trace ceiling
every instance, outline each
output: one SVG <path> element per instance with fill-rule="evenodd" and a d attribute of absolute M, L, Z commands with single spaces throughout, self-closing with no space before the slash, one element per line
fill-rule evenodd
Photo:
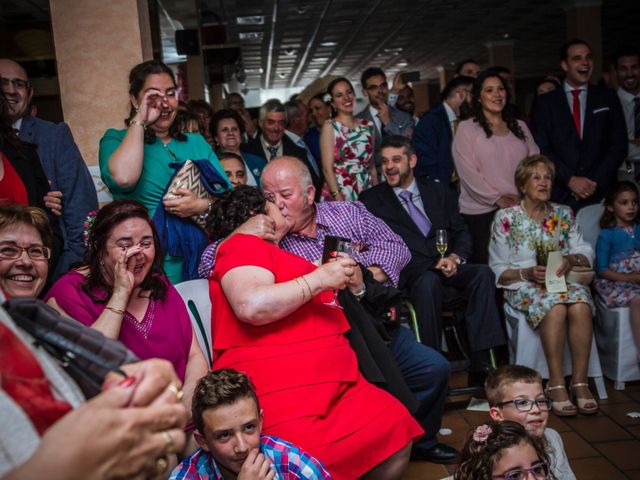
<path fill-rule="evenodd" d="M 517 76 L 543 75 L 557 70 L 557 50 L 566 37 L 566 22 L 561 0 L 343 0 L 158 0 L 161 25 L 169 23 L 172 27 L 197 28 L 201 21 L 227 23 L 227 42 L 241 44 L 241 64 L 246 75 L 246 87 L 251 89 L 262 88 L 302 87 L 318 77 L 329 74 L 346 76 L 357 81 L 362 71 L 369 66 L 379 66 L 391 74 L 400 69 L 420 71 L 423 78 L 436 78 L 439 64 L 450 69 L 456 62 L 469 57 L 475 58 L 483 65 L 488 65 L 488 52 L 486 42 L 514 41 L 515 67 Z M 602 4 L 602 17 L 604 52 L 609 53 L 622 43 L 638 44 L 637 27 L 640 23 L 640 3 L 636 0 L 604 0 Z M 0 0 L 0 31 L 7 25 L 14 29 L 19 24 L 27 28 L 49 23 L 49 0 Z M 262 17 L 257 24 L 241 25 L 237 17 Z M 167 17 L 176 22 L 166 22 Z"/>

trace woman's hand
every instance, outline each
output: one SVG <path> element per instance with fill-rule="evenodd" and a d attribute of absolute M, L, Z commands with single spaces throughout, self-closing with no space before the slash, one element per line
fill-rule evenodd
<path fill-rule="evenodd" d="M 57 216 L 61 216 L 62 212 L 62 191 L 49 191 L 43 198 L 45 206 L 51 210 L 53 214 Z"/>
<path fill-rule="evenodd" d="M 134 287 L 134 275 L 133 268 L 135 265 L 135 256 L 142 252 L 143 248 L 139 245 L 135 245 L 122 251 L 115 265 L 113 275 L 114 279 L 113 292 L 113 296 L 121 298 L 125 303 L 125 308 Z M 133 265 L 131 269 L 128 267 L 131 262 Z"/>
<path fill-rule="evenodd" d="M 562 262 L 556 271 L 556 276 L 560 277 L 564 275 L 572 269 L 573 265 L 572 261 L 571 260 L 570 255 L 566 255 L 568 256 L 563 256 Z"/>
<path fill-rule="evenodd" d="M 526 280 L 534 282 L 541 284 L 544 284 L 546 280 L 546 266 L 535 266 L 520 270 L 522 275 Z"/>
<path fill-rule="evenodd" d="M 197 215 L 203 214 L 208 211 L 209 201 L 206 199 L 200 199 L 193 191 L 186 189 L 180 188 L 170 192 L 172 194 L 177 198 L 167 199 L 163 200 L 163 205 L 168 212 L 182 218 L 188 218 Z"/>
<path fill-rule="evenodd" d="M 520 199 L 517 195 L 507 194 L 503 195 L 496 200 L 495 203 L 499 208 L 508 208 L 519 204 Z"/>
<path fill-rule="evenodd" d="M 349 286 L 351 279 L 355 274 L 355 269 L 360 267 L 356 262 L 345 254 L 339 253 L 335 259 L 324 264 L 312 273 L 312 275 L 317 275 L 323 291 L 332 290 L 340 290 Z"/>
<path fill-rule="evenodd" d="M 161 113 L 161 107 L 163 95 L 159 90 L 151 88 L 145 92 L 138 106 L 134 105 L 137 111 L 134 119 L 139 121 L 146 125 L 154 123 L 159 117 Z"/>

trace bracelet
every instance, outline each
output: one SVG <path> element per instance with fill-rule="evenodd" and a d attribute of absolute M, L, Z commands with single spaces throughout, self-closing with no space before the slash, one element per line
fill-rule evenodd
<path fill-rule="evenodd" d="M 330 194 L 332 198 L 336 198 L 338 196 L 339 192 L 340 191 L 330 191 Z"/>
<path fill-rule="evenodd" d="M 133 124 L 141 126 L 144 129 L 142 130 L 146 130 L 147 126 L 143 122 L 133 119 L 134 120 L 130 120 L 129 125 L 131 125 Z"/>
<path fill-rule="evenodd" d="M 303 286 L 300 282 L 298 278 L 294 278 L 295 282 L 297 283 L 301 290 L 302 296 L 302 302 L 305 303 L 306 299 L 306 297 L 305 290 Z"/>
<path fill-rule="evenodd" d="M 361 291 L 357 292 L 351 292 L 358 301 L 362 299 L 364 296 L 366 292 L 366 287 L 364 283 L 363 284 Z"/>
<path fill-rule="evenodd" d="M 203 221 L 206 221 L 208 218 L 209 214 L 210 214 L 213 203 L 211 200 L 208 200 L 208 207 L 207 212 L 202 214 L 198 215 L 198 218 Z"/>
<path fill-rule="evenodd" d="M 105 309 L 109 310 L 115 313 L 120 315 L 124 315 L 125 313 L 125 311 L 120 309 L 108 306 L 106 306 Z"/>
<path fill-rule="evenodd" d="M 525 277 L 523 276 L 522 271 L 524 269 L 519 269 L 519 276 L 521 280 L 521 281 L 525 282 L 527 281 Z"/>
<path fill-rule="evenodd" d="M 312 297 L 313 297 L 311 288 L 310 287 L 304 275 L 302 275 L 298 278 L 301 278 L 303 280 L 309 291 L 309 296 Z"/>

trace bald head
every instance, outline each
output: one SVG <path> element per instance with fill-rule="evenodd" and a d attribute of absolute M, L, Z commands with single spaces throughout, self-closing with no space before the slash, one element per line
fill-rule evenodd
<path fill-rule="evenodd" d="M 8 59 L 0 59 L 0 77 L 2 78 L 1 85 L 2 91 L 6 98 L 9 108 L 9 115 L 12 122 L 27 115 L 33 91 L 28 81 L 28 77 L 26 71 L 17 63 Z"/>
<path fill-rule="evenodd" d="M 302 161 L 295 157 L 287 156 L 281 156 L 269 162 L 264 169 L 261 177 L 263 186 L 266 178 L 273 179 L 284 176 L 296 180 L 304 190 L 313 185 L 312 178 L 309 170 L 305 164 Z"/>

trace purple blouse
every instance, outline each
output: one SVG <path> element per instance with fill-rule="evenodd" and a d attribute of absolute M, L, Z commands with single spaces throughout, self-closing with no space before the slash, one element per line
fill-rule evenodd
<path fill-rule="evenodd" d="M 167 289 L 165 300 L 150 300 L 144 317 L 140 322 L 127 311 L 124 316 L 118 339 L 141 359 L 162 358 L 171 362 L 179 378 L 183 382 L 193 334 L 191 322 L 184 303 L 176 289 L 164 279 Z M 45 299 L 54 298 L 58 305 L 72 318 L 90 327 L 104 310 L 106 303 L 96 303 L 82 290 L 81 283 L 85 277 L 76 271 L 71 271 L 59 279 L 50 289 Z M 97 296 L 104 292 L 97 291 Z"/>

